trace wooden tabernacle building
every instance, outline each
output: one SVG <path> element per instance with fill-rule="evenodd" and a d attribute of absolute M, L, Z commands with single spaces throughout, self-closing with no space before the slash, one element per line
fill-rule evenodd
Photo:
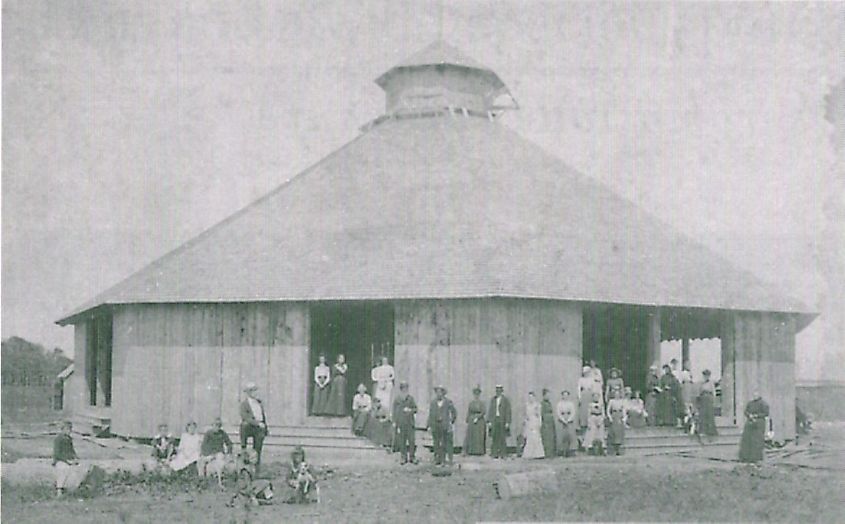
<path fill-rule="evenodd" d="M 514 401 L 516 421 L 521 420 L 523 399 L 529 389 L 575 390 L 583 359 L 595 358 L 601 367 L 618 366 L 635 389 L 643 389 L 647 366 L 658 358 L 661 340 L 721 339 L 721 415 L 741 424 L 741 408 L 757 388 L 770 404 L 776 439 L 794 436 L 795 335 L 815 317 L 801 303 L 783 295 L 498 123 L 501 112 L 517 105 L 497 73 L 438 41 L 377 78 L 386 95 L 386 112 L 363 128 L 359 136 L 275 190 L 58 320 L 75 328 L 76 370 L 67 387 L 70 409 L 96 409 L 110 419 L 114 434 L 150 437 L 160 421 L 180 429 L 189 418 L 204 424 L 217 416 L 235 426 L 244 382 L 255 381 L 262 391 L 271 424 L 305 425 L 309 421 L 308 404 L 316 355 L 345 353 L 349 364 L 349 399 L 357 382 L 369 384 L 370 369 L 382 354 L 389 357 L 421 406 L 421 425 L 435 384 L 445 383 L 463 416 L 474 384 L 481 384 L 486 398 L 500 382 Z"/>

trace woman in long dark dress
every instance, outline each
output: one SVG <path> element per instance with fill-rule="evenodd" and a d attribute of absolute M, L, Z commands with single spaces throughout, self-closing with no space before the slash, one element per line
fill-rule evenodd
<path fill-rule="evenodd" d="M 677 414 L 676 408 L 677 392 L 679 388 L 679 383 L 672 373 L 670 365 L 663 365 L 663 375 L 660 379 L 658 386 L 659 390 L 657 402 L 657 424 L 661 426 L 675 426 Z"/>
<path fill-rule="evenodd" d="M 653 426 L 657 425 L 657 403 L 659 384 L 658 366 L 652 365 L 649 370 L 646 383 L 646 394 L 644 406 L 647 423 L 649 426 Z"/>
<path fill-rule="evenodd" d="M 463 450 L 463 454 L 468 455 L 485 455 L 486 451 L 486 436 L 485 403 L 480 399 L 481 391 L 480 386 L 476 386 L 473 390 L 473 399 L 469 404 L 466 418 L 467 428 Z"/>
<path fill-rule="evenodd" d="M 331 380 L 326 407 L 326 413 L 330 415 L 339 416 L 348 416 L 347 397 L 347 380 L 346 376 L 348 369 L 344 355 L 338 355 L 336 363 L 331 367 Z"/>
<path fill-rule="evenodd" d="M 766 419 L 769 415 L 769 405 L 763 400 L 758 392 L 754 392 L 753 399 L 746 406 L 744 412 L 746 419 L 740 443 L 739 460 L 746 463 L 759 463 L 763 461 L 765 439 Z"/>
<path fill-rule="evenodd" d="M 543 391 L 543 396 L 541 404 L 541 437 L 545 458 L 553 458 L 557 455 L 556 444 L 556 440 L 555 417 L 554 410 L 549 398 L 549 390 L 544 388 Z"/>
<path fill-rule="evenodd" d="M 715 419 L 714 403 L 715 397 L 715 388 L 713 382 L 710 381 L 711 373 L 707 368 L 702 373 L 703 381 L 700 386 L 699 393 L 696 399 L 697 403 L 698 421 L 698 433 L 707 437 L 713 437 L 718 435 Z"/>

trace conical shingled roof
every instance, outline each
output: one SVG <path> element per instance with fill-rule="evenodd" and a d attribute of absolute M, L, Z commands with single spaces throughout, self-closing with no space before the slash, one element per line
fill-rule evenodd
<path fill-rule="evenodd" d="M 617 303 L 793 312 L 809 312 L 804 305 L 765 284 L 588 177 L 582 175 L 496 121 L 446 113 L 439 117 L 387 119 L 259 200 L 146 267 L 63 318 L 61 324 L 98 305 L 136 303 L 448 298 L 506 296 Z"/>

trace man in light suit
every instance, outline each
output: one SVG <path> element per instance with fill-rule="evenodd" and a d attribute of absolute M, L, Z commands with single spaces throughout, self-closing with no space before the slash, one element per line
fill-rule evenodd
<path fill-rule="evenodd" d="M 253 448 L 257 454 L 256 465 L 256 473 L 260 465 L 262 448 L 264 439 L 268 433 L 266 414 L 262 402 L 256 397 L 257 387 L 252 381 L 245 385 L 244 391 L 248 397 L 240 404 L 240 414 L 241 418 L 240 433 L 240 442 L 242 451 L 246 451 L 248 440 L 251 436 L 253 440 Z"/>
<path fill-rule="evenodd" d="M 510 431 L 511 417 L 511 408 L 509 399 L 503 395 L 503 385 L 496 385 L 495 390 L 495 396 L 491 399 L 489 407 L 487 420 L 491 435 L 491 456 L 494 458 L 503 458 L 507 455 L 506 438 Z"/>

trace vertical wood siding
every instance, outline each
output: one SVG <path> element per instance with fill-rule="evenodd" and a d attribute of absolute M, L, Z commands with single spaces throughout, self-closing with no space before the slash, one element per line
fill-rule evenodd
<path fill-rule="evenodd" d="M 194 420 L 204 427 L 219 415 L 226 424 L 239 424 L 238 404 L 243 398 L 243 386 L 253 380 L 258 386 L 267 411 L 268 420 L 272 425 L 297 424 L 304 422 L 308 345 L 308 306 L 296 303 L 250 303 L 246 304 L 215 304 L 131 305 L 117 308 L 114 313 L 114 358 L 112 426 L 115 434 L 141 436 L 151 435 L 159 423 L 167 423 L 174 432 L 180 431 L 188 421 Z"/>
<path fill-rule="evenodd" d="M 475 299 L 471 300 L 413 301 L 396 303 L 395 362 L 397 379 L 409 381 L 410 390 L 421 408 L 416 422 L 421 426 L 425 424 L 434 386 L 442 383 L 447 389 L 459 412 L 455 438 L 461 443 L 466 427 L 464 421 L 473 386 L 479 383 L 483 391 L 482 398 L 488 403 L 497 383 L 501 383 L 513 405 L 514 437 L 521 431 L 527 392 L 533 389 L 539 398 L 542 388 L 547 387 L 552 391 L 551 398 L 556 403 L 563 388 L 574 392 L 581 365 L 582 341 L 582 321 L 580 307 L 572 303 L 532 300 L 504 299 Z"/>
<path fill-rule="evenodd" d="M 772 429 L 776 440 L 791 439 L 795 437 L 795 322 L 794 317 L 785 314 L 752 312 L 754 313 L 733 313 L 733 348 L 735 356 L 735 392 L 737 411 L 737 419 L 740 424 L 744 423 L 742 411 L 755 390 L 759 391 L 765 401 L 769 404 Z"/>

